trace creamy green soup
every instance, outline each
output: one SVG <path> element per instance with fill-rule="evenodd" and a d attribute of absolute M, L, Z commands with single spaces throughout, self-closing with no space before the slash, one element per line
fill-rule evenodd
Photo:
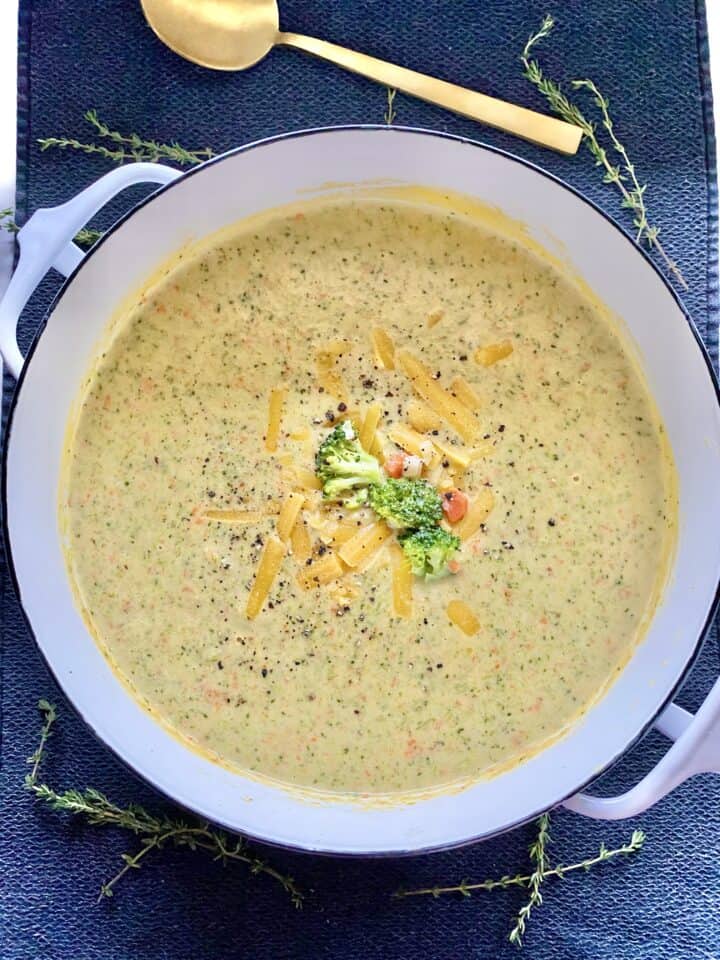
<path fill-rule="evenodd" d="M 558 270 L 522 245 L 454 212 L 384 199 L 310 203 L 302 213 L 283 211 L 239 227 L 167 269 L 116 325 L 86 384 L 69 435 L 61 510 L 70 578 L 97 643 L 138 699 L 182 739 L 226 765 L 300 787 L 365 794 L 423 790 L 469 782 L 523 759 L 562 734 L 617 676 L 643 633 L 661 588 L 674 535 L 673 471 L 658 415 L 618 328 Z M 462 543 L 456 573 L 431 582 L 413 578 L 411 609 L 400 616 L 392 593 L 398 549 L 390 536 L 362 565 L 342 567 L 342 576 L 317 585 L 310 572 L 340 553 L 346 537 L 374 522 L 372 514 L 323 502 L 312 482 L 315 450 L 332 425 L 348 415 L 360 426 L 373 403 L 382 405 L 372 449 L 382 461 L 398 449 L 396 428 L 411 428 L 434 448 L 433 482 L 462 489 L 472 504 L 488 503 L 488 515 Z M 408 350 L 450 397 L 458 396 L 457 377 L 477 396 L 460 398 L 477 422 L 477 439 L 462 438 L 420 393 L 397 362 L 380 362 L 372 334 L 379 328 L 398 356 Z M 278 536 L 278 512 L 292 490 L 305 497 L 295 530 L 258 616 L 247 618 L 247 603 L 265 547 Z M 270 392 L 280 389 L 277 449 L 267 450 Z M 460 601 L 476 620 L 466 631 L 451 621 L 452 601 Z M 506 355 L 487 365 L 480 361 L 499 343 Z M 474 457 L 466 468 L 456 462 L 458 452 Z"/>

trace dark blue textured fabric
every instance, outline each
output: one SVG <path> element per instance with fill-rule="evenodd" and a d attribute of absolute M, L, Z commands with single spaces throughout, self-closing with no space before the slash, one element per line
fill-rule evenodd
<path fill-rule="evenodd" d="M 115 900 L 94 904 L 99 884 L 119 867 L 119 854 L 133 844 L 127 836 L 71 822 L 33 804 L 20 786 L 38 729 L 37 698 L 45 695 L 60 704 L 61 717 L 47 763 L 46 777 L 57 786 L 97 786 L 119 800 L 161 807 L 161 801 L 129 774 L 84 728 L 54 686 L 22 622 L 7 576 L 2 580 L 2 766 L 0 820 L 0 955 L 6 960 L 180 960 L 250 958 L 493 958 L 515 955 L 504 939 L 524 895 L 512 889 L 465 900 L 391 900 L 394 888 L 512 873 L 524 867 L 531 827 L 461 851 L 403 860 L 341 861 L 268 851 L 274 862 L 292 870 L 309 895 L 305 909 L 297 913 L 273 883 L 186 853 L 165 850 L 119 888 Z M 114 127 L 219 150 L 291 128 L 353 122 L 383 122 L 385 90 L 325 64 L 280 48 L 249 73 L 220 75 L 184 63 L 158 44 L 145 25 L 136 0 L 21 0 L 18 172 L 19 219 L 38 207 L 61 202 L 108 168 L 98 159 L 38 150 L 35 139 L 57 133 L 86 136 L 82 113 L 93 105 Z M 701 0 L 556 0 L 557 32 L 541 53 L 551 76 L 597 78 L 614 104 L 618 128 L 648 186 L 648 202 L 671 255 L 680 262 L 690 285 L 685 301 L 716 359 L 717 304 L 715 163 L 704 12 Z M 529 925 L 525 952 L 536 959 L 703 960 L 720 957 L 720 780 L 697 777 L 634 823 L 599 825 L 560 811 L 553 817 L 553 857 L 563 861 L 592 852 L 601 840 L 614 844 L 640 825 L 649 835 L 642 857 L 548 885 L 545 903 Z M 533 106 L 543 106 L 520 75 L 517 53 L 546 10 L 546 0 L 355 0 L 283 0 L 282 24 Z M 613 214 L 621 213 L 611 190 L 603 186 L 588 157 L 561 158 L 398 94 L 397 123 L 441 128 L 494 143 L 539 163 L 581 189 Z M 651 734 L 603 779 L 606 791 L 634 783 L 661 755 L 661 739 Z M 717 638 L 712 635 L 679 699 L 696 708 L 719 670 Z M 52 277 L 44 282 L 22 320 L 21 343 L 26 345 L 57 285 Z"/>

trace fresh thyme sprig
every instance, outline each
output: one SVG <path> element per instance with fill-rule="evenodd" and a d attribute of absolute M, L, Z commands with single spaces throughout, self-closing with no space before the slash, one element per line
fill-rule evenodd
<path fill-rule="evenodd" d="M 74 138 L 54 137 L 40 138 L 38 142 L 42 152 L 52 148 L 65 149 L 71 149 L 88 154 L 96 154 L 115 163 L 120 164 L 129 159 L 147 159 L 143 157 L 130 156 L 124 149 L 112 150 L 99 144 L 89 143 L 84 143 Z"/>
<path fill-rule="evenodd" d="M 575 863 L 550 867 L 546 850 L 549 840 L 549 813 L 538 819 L 538 834 L 530 849 L 530 854 L 537 867 L 529 874 L 505 875 L 498 879 L 488 879 L 481 882 L 471 882 L 464 880 L 455 885 L 430 887 L 397 891 L 393 896 L 401 898 L 419 896 L 429 896 L 436 898 L 449 894 L 458 894 L 469 899 L 475 892 L 487 892 L 514 887 L 522 887 L 531 891 L 529 899 L 518 915 L 517 923 L 509 935 L 510 941 L 520 946 L 531 911 L 535 907 L 539 907 L 542 902 L 540 887 L 548 878 L 563 878 L 570 873 L 578 871 L 587 872 L 595 866 L 620 856 L 624 856 L 640 852 L 645 840 L 645 834 L 640 830 L 633 831 L 630 841 L 616 849 L 608 849 L 603 842 L 595 855 Z"/>
<path fill-rule="evenodd" d="M 87 247 L 92 245 L 103 236 L 103 232 L 93 229 L 83 228 L 75 235 L 74 240 L 78 245 Z"/>
<path fill-rule="evenodd" d="M 464 880 L 458 884 L 449 886 L 441 886 L 397 891 L 394 895 L 397 899 L 415 896 L 430 896 L 436 899 L 443 895 L 456 893 L 468 898 L 475 892 L 488 892 L 498 889 L 505 889 L 516 886 L 527 887 L 533 874 L 519 874 L 517 875 L 505 875 L 498 879 L 490 879 L 480 882 L 471 882 Z M 547 869 L 544 874 L 545 879 L 553 877 L 563 878 L 570 873 L 581 870 L 587 872 L 594 866 L 619 856 L 638 852 L 644 843 L 645 835 L 642 830 L 635 830 L 628 843 L 610 851 L 602 842 L 596 855 L 582 861 L 568 865 L 560 865 Z"/>
<path fill-rule="evenodd" d="M 387 125 L 392 125 L 396 117 L 396 112 L 394 108 L 394 103 L 397 92 L 396 88 L 387 88 L 387 106 L 384 115 L 384 120 Z"/>
<path fill-rule="evenodd" d="M 74 241 L 81 246 L 91 246 L 103 235 L 102 232 L 94 229 L 83 228 L 74 236 Z M 13 211 L 10 209 L 0 211 L 0 228 L 14 234 L 19 232 L 20 228 L 13 218 Z"/>
<path fill-rule="evenodd" d="M 191 166 L 196 165 L 215 155 L 211 148 L 189 149 L 174 141 L 169 144 L 143 139 L 137 133 L 125 134 L 113 130 L 99 118 L 95 110 L 90 110 L 85 113 L 84 117 L 91 125 L 99 137 L 106 139 L 117 146 L 113 148 L 97 143 L 85 143 L 73 138 L 51 137 L 38 140 L 42 151 L 53 148 L 64 149 L 72 149 L 89 154 L 95 154 L 116 163 L 120 164 L 129 160 L 155 162 L 161 160 L 169 160 L 180 165 Z"/>
<path fill-rule="evenodd" d="M 37 748 L 34 752 L 27 760 L 28 764 L 32 765 L 30 773 L 26 777 L 26 785 L 29 789 L 33 789 L 36 785 L 39 770 L 44 754 L 47 742 L 52 734 L 52 728 L 57 718 L 57 712 L 55 706 L 51 704 L 45 699 L 40 699 L 37 705 L 42 714 L 44 719 Z"/>
<path fill-rule="evenodd" d="M 285 875 L 253 854 L 243 838 L 230 835 L 203 822 L 151 814 L 139 805 L 118 806 L 96 789 L 56 791 L 45 783 L 38 783 L 39 771 L 57 714 L 54 706 L 42 699 L 37 705 L 44 717 L 37 749 L 28 760 L 31 770 L 25 781 L 26 788 L 55 810 L 82 817 L 92 825 L 113 827 L 129 831 L 140 839 L 140 849 L 134 854 L 122 853 L 123 867 L 111 879 L 102 884 L 98 899 L 113 896 L 115 886 L 126 873 L 141 866 L 142 861 L 152 850 L 160 850 L 166 845 L 204 851 L 224 864 L 233 861 L 244 863 L 252 874 L 263 874 L 278 882 L 289 895 L 296 908 L 302 905 L 303 895 L 291 876 Z"/>
<path fill-rule="evenodd" d="M 577 105 L 569 100 L 558 83 L 545 76 L 537 60 L 531 57 L 532 49 L 550 34 L 555 24 L 553 17 L 546 14 L 538 31 L 528 38 L 520 58 L 523 65 L 523 74 L 545 98 L 552 110 L 565 120 L 581 128 L 585 144 L 595 160 L 596 165 L 604 170 L 603 182 L 614 185 L 621 193 L 621 205 L 632 212 L 637 242 L 644 240 L 661 258 L 667 270 L 684 289 L 688 289 L 687 283 L 679 267 L 668 255 L 659 239 L 659 228 L 649 224 L 645 196 L 647 185 L 639 182 L 634 165 L 630 161 L 626 148 L 618 139 L 609 111 L 609 102 L 592 79 L 578 79 L 570 82 L 573 89 L 588 91 L 599 109 L 602 123 L 612 149 L 620 157 L 620 163 L 613 164 L 606 149 L 599 140 L 595 124 L 588 120 Z"/>
<path fill-rule="evenodd" d="M 159 160 L 169 160 L 180 165 L 191 166 L 196 165 L 215 155 L 214 151 L 209 147 L 191 150 L 174 141 L 168 144 L 142 139 L 137 133 L 125 134 L 113 130 L 99 118 L 95 109 L 85 112 L 84 117 L 91 125 L 99 137 L 110 140 L 117 147 L 112 148 L 100 143 L 86 143 L 73 138 L 51 137 L 38 140 L 41 150 L 44 151 L 52 148 L 76 150 L 88 154 L 98 155 L 114 163 L 121 164 L 129 160 L 155 162 Z M 74 240 L 81 246 L 91 246 L 103 235 L 100 231 L 86 228 L 79 231 Z M 4 217 L 10 217 L 12 210 L 0 211 L 0 226 L 15 233 L 19 229 L 12 220 L 2 222 Z"/>
<path fill-rule="evenodd" d="M 546 848 L 550 842 L 549 825 L 549 813 L 543 813 L 538 821 L 538 834 L 536 840 L 530 845 L 529 852 L 530 860 L 536 864 L 528 882 L 528 886 L 530 893 L 528 900 L 519 911 L 516 923 L 509 935 L 509 941 L 518 946 L 522 946 L 522 938 L 533 908 L 541 906 L 543 901 L 541 886 L 545 879 L 549 866 Z"/>
<path fill-rule="evenodd" d="M 16 233 L 19 231 L 19 227 L 15 222 L 13 216 L 13 209 L 9 208 L 0 211 L 0 229 L 3 229 L 11 233 Z"/>

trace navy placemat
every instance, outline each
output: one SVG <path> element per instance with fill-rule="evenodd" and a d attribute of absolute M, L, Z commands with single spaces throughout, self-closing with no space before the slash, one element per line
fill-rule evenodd
<path fill-rule="evenodd" d="M 2 584 L 2 759 L 0 822 L 0 955 L 6 960 L 161 960 L 313 958 L 501 958 L 515 955 L 505 939 L 525 894 L 517 889 L 481 894 L 474 899 L 392 900 L 396 887 L 496 876 L 525 868 L 530 827 L 462 851 L 403 860 L 341 861 L 268 851 L 309 893 L 304 910 L 296 911 L 271 881 L 182 852 L 162 851 L 119 887 L 115 899 L 95 905 L 99 884 L 120 867 L 119 855 L 133 844 L 126 835 L 71 822 L 34 804 L 22 788 L 26 758 L 35 747 L 39 719 L 34 704 L 43 695 L 59 704 L 61 715 L 44 772 L 55 786 L 97 786 L 117 800 L 161 808 L 163 804 L 89 735 L 53 684 L 22 622 L 14 592 L 4 573 Z M 293 128 L 352 122 L 382 122 L 387 100 L 382 87 L 282 48 L 246 74 L 214 74 L 181 61 L 160 45 L 145 25 L 136 0 L 21 0 L 19 77 L 18 218 L 21 222 L 37 207 L 62 202 L 108 168 L 99 158 L 37 150 L 36 138 L 57 134 L 86 138 L 82 113 L 92 106 L 115 128 L 218 150 Z M 558 29 L 540 54 L 551 76 L 593 76 L 614 105 L 618 128 L 648 186 L 648 202 L 670 255 L 678 260 L 691 286 L 684 299 L 717 360 L 716 172 L 703 0 L 555 0 Z M 627 824 L 595 824 L 561 811 L 553 816 L 553 858 L 563 862 L 626 839 L 634 826 L 645 829 L 649 838 L 641 857 L 548 884 L 545 903 L 528 927 L 525 950 L 531 958 L 690 960 L 720 958 L 720 780 L 702 776 L 680 788 L 652 811 Z M 546 0 L 314 0 L 282 0 L 282 24 L 538 108 L 544 106 L 520 74 L 517 54 L 546 11 Z M 588 156 L 561 158 L 398 94 L 396 122 L 442 129 L 485 140 L 529 158 L 577 186 L 613 214 L 621 214 L 611 189 L 603 185 Z M 661 756 L 662 740 L 652 734 L 604 778 L 607 791 L 633 782 Z M 711 636 L 679 700 L 696 708 L 719 671 L 717 636 Z M 57 277 L 46 280 L 23 317 L 20 341 L 26 345 L 57 286 Z"/>

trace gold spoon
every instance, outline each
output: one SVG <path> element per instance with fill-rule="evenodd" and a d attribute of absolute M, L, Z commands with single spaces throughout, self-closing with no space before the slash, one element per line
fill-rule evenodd
<path fill-rule="evenodd" d="M 329 42 L 279 30 L 279 14 L 276 0 L 141 0 L 143 10 L 149 24 L 159 38 L 179 55 L 202 66 L 220 70 L 243 70 L 257 63 L 276 45 L 290 46 L 330 61 L 346 69 L 473 119 L 566 154 L 576 154 L 582 135 L 580 128 L 560 120 L 339 46 Z"/>

